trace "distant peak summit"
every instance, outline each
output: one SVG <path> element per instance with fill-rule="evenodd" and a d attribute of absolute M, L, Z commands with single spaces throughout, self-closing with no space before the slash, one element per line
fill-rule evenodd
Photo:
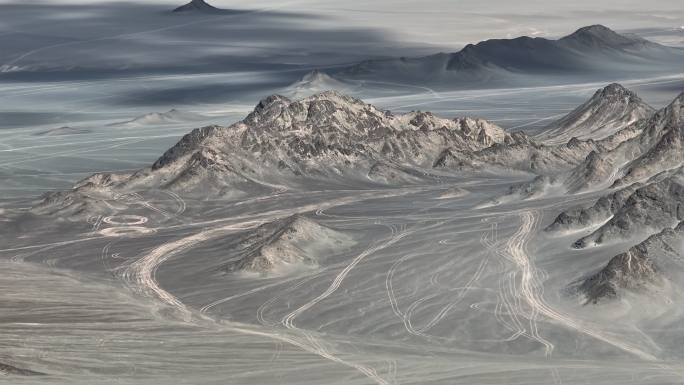
<path fill-rule="evenodd" d="M 323 85 L 326 83 L 339 83 L 339 85 L 343 84 L 338 80 L 329 75 L 325 72 L 318 69 L 314 69 L 303 76 L 297 83 L 301 84 L 316 85 Z M 334 90 L 334 87 L 329 88 Z"/>
<path fill-rule="evenodd" d="M 618 48 L 624 46 L 650 42 L 636 36 L 628 36 L 620 34 L 605 26 L 597 24 L 580 28 L 573 33 L 560 39 L 561 42 L 577 44 L 599 48 L 608 47 Z"/>
<path fill-rule="evenodd" d="M 608 85 L 601 89 L 601 92 L 610 94 L 614 93 L 631 92 L 626 88 L 620 84 L 618 83 L 612 83 Z"/>
<path fill-rule="evenodd" d="M 629 99 L 636 99 L 640 100 L 637 94 L 618 83 L 612 83 L 599 90 L 595 93 L 594 98 L 613 98 L 617 97 L 620 98 L 625 97 Z"/>
<path fill-rule="evenodd" d="M 596 25 L 592 25 L 579 28 L 574 34 L 591 34 L 595 35 L 606 34 L 618 34 L 611 29 L 603 25 L 599 24 L 594 24 Z"/>
<path fill-rule="evenodd" d="M 306 74 L 302 77 L 302 80 L 311 80 L 325 77 L 329 76 L 324 72 L 318 69 L 315 69 L 310 72 Z"/>
<path fill-rule="evenodd" d="M 193 0 L 188 3 L 173 10 L 173 12 L 178 12 L 199 11 L 219 11 L 221 10 L 209 4 L 203 0 Z"/>
<path fill-rule="evenodd" d="M 325 72 L 318 69 L 314 69 L 306 74 L 301 78 L 286 88 L 285 92 L 288 96 L 292 96 L 299 99 L 300 98 L 314 95 L 327 90 L 339 90 L 350 91 L 353 87 L 353 85 L 330 75 Z"/>
<path fill-rule="evenodd" d="M 580 28 L 571 34 L 565 37 L 566 38 L 596 37 L 621 36 L 621 35 L 609 28 L 605 26 L 597 24 Z"/>

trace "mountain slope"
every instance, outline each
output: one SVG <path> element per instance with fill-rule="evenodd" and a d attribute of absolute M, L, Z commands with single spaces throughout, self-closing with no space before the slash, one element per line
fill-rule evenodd
<path fill-rule="evenodd" d="M 633 154 L 639 155 L 625 166 L 624 175 L 617 181 L 615 185 L 624 185 L 648 178 L 663 171 L 681 167 L 684 162 L 684 91 L 669 105 L 655 114 L 644 126 L 642 134 L 632 142 L 629 151 Z"/>
<path fill-rule="evenodd" d="M 585 176 L 578 167 L 570 173 L 574 176 L 568 180 L 581 189 L 586 189 L 591 186 L 590 178 L 601 180 L 615 188 L 626 186 L 636 182 L 644 182 L 654 176 L 666 171 L 676 170 L 684 164 L 684 93 L 673 100 L 673 102 L 647 119 L 641 119 L 600 141 L 604 148 L 594 157 L 585 159 L 584 167 L 589 167 L 597 172 Z"/>
<path fill-rule="evenodd" d="M 629 238 L 658 231 L 684 219 L 684 167 L 674 172 L 656 176 L 642 186 L 638 186 L 621 205 L 617 207 L 608 221 L 592 233 L 578 240 L 574 246 L 580 248 Z"/>
<path fill-rule="evenodd" d="M 560 214 L 548 230 L 553 231 L 577 228 L 606 221 L 594 232 L 576 241 L 574 247 L 581 248 L 652 234 L 670 226 L 674 222 L 684 220 L 684 109 L 683 104 L 684 94 L 681 94 L 668 106 L 660 110 L 652 117 L 627 127 L 631 134 L 614 148 L 601 153 L 590 155 L 581 166 L 576 167 L 570 174 L 575 176 L 575 183 L 586 182 L 591 178 L 599 179 L 603 177 L 609 183 L 615 175 L 614 192 L 602 198 L 592 207 L 583 209 L 573 209 Z M 580 173 L 581 167 L 594 164 L 596 172 L 593 176 Z"/>
<path fill-rule="evenodd" d="M 598 91 L 586 102 L 562 118 L 546 127 L 536 138 L 547 143 L 563 143 L 574 137 L 581 139 L 602 139 L 639 120 L 652 116 L 656 112 L 633 92 L 616 83 L 613 83 Z"/>
<path fill-rule="evenodd" d="M 574 138 L 567 143 L 594 143 L 593 147 L 580 162 L 571 163 L 570 168 L 556 175 L 556 182 L 564 184 L 566 192 L 587 191 L 610 187 L 622 187 L 637 182 L 643 182 L 662 172 L 676 169 L 684 164 L 682 102 L 684 98 L 682 94 L 669 105 L 646 118 L 642 118 L 630 123 L 634 119 L 649 113 L 645 106 L 639 103 L 629 107 L 627 101 L 638 101 L 638 97 L 616 85 L 611 85 L 612 91 L 606 96 L 605 89 L 595 93 L 600 98 L 592 98 L 592 106 L 601 106 L 601 109 L 589 108 L 589 111 L 598 113 L 603 110 L 595 120 L 609 121 L 616 131 L 603 139 L 582 141 Z M 620 108 L 611 102 L 616 94 L 624 101 L 618 105 L 626 108 Z M 600 120 L 600 116 L 609 118 Z M 618 115 L 616 119 L 614 112 Z"/>
<path fill-rule="evenodd" d="M 671 103 L 648 118 L 638 120 L 601 141 L 608 144 L 605 149 L 592 153 L 579 165 L 564 176 L 566 185 L 569 181 L 585 188 L 592 181 L 598 183 L 603 178 L 607 184 L 614 181 L 605 195 L 601 197 L 591 206 L 575 208 L 561 212 L 545 230 L 552 234 L 564 234 L 590 229 L 590 233 L 577 239 L 572 246 L 577 249 L 627 244 L 637 244 L 611 259 L 604 267 L 571 285 L 572 290 L 584 297 L 586 303 L 594 304 L 619 297 L 629 292 L 633 293 L 652 292 L 661 295 L 681 281 L 681 256 L 684 251 L 684 158 L 684 92 Z"/>

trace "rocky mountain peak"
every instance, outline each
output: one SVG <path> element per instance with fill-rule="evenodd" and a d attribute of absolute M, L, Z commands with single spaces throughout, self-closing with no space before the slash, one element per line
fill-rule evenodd
<path fill-rule="evenodd" d="M 607 86 L 599 90 L 597 90 L 590 101 L 596 103 L 611 103 L 616 102 L 625 105 L 631 105 L 635 108 L 644 108 L 654 112 L 654 110 L 649 106 L 634 92 L 617 83 L 612 83 Z"/>
<path fill-rule="evenodd" d="M 589 100 L 559 120 L 550 124 L 539 137 L 548 143 L 556 143 L 565 142 L 573 137 L 580 139 L 603 139 L 632 124 L 639 120 L 651 117 L 656 111 L 643 101 L 637 94 L 617 83 L 612 83 L 601 89 L 597 90 Z"/>
<path fill-rule="evenodd" d="M 339 106 L 346 106 L 355 105 L 366 106 L 368 105 L 359 99 L 353 97 L 336 90 L 328 90 L 313 95 L 309 97 L 302 100 L 303 103 L 310 103 L 314 101 L 320 101 L 322 100 L 329 101 Z"/>
<path fill-rule="evenodd" d="M 270 130 L 317 130 L 335 127 L 340 133 L 356 127 L 371 128 L 377 126 L 379 121 L 385 118 L 386 113 L 360 100 L 336 91 L 324 91 L 296 101 L 277 95 L 270 96 L 262 100 L 243 122 L 250 127 Z"/>
<path fill-rule="evenodd" d="M 597 91 L 595 95 L 597 96 L 606 97 L 622 96 L 627 95 L 635 98 L 636 94 L 618 83 L 612 83 Z"/>
<path fill-rule="evenodd" d="M 293 102 L 285 96 L 277 95 L 271 95 L 262 99 L 261 99 L 254 109 L 243 121 L 247 124 L 251 124 L 255 125 L 268 118 L 268 116 L 276 116 L 280 114 L 282 110 Z"/>
<path fill-rule="evenodd" d="M 258 104 L 255 107 L 254 112 L 260 112 L 266 110 L 274 105 L 279 104 L 287 105 L 291 103 L 291 100 L 284 96 L 275 94 L 266 97 L 260 100 Z"/>

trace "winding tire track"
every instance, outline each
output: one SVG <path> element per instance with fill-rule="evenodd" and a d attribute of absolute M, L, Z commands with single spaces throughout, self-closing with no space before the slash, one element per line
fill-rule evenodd
<path fill-rule="evenodd" d="M 539 316 L 543 316 L 556 323 L 584 334 L 611 345 L 646 361 L 656 361 L 657 357 L 629 343 L 607 336 L 603 332 L 587 327 L 580 322 L 552 308 L 543 298 L 543 287 L 539 281 L 539 271 L 528 254 L 527 245 L 540 220 L 540 213 L 534 209 L 519 212 L 521 223 L 519 230 L 507 241 L 505 248 L 500 252 L 517 265 L 520 275 L 520 280 L 517 291 L 516 297 L 522 300 L 529 306 L 530 310 L 527 315 L 530 325 L 532 338 L 545 345 L 547 355 L 550 355 L 553 349 L 553 345 L 538 334 L 536 322 Z"/>

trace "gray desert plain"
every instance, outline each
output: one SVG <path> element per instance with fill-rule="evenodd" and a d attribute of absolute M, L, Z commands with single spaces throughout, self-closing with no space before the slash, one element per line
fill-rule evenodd
<path fill-rule="evenodd" d="M 0 369 L 0 384 L 226 384 L 533 385 L 684 384 L 684 5 L 677 1 L 490 2 L 404 1 L 268 1 L 250 4 L 227 0 L 115 2 L 72 0 L 29 2 L 0 0 Z"/>

